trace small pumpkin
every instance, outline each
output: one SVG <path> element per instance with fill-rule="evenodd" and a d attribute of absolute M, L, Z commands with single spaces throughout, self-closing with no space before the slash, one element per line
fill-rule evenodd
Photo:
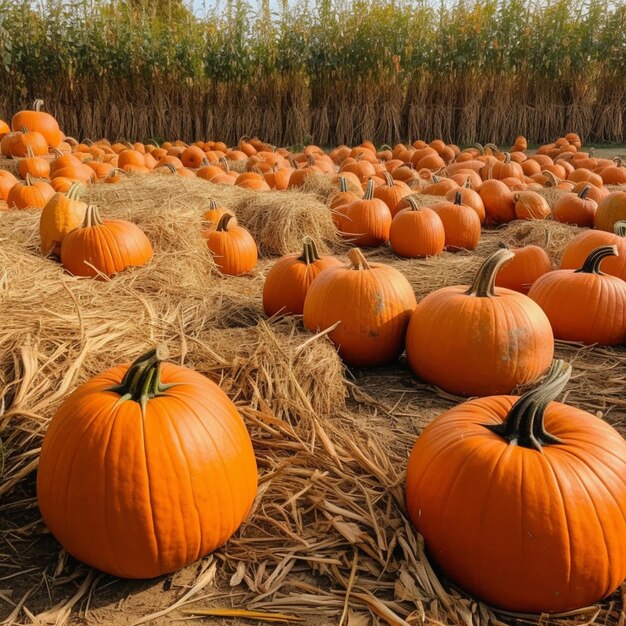
<path fill-rule="evenodd" d="M 616 245 L 606 245 L 598 248 L 590 253 L 580 268 L 576 270 L 562 269 L 545 274 L 534 283 L 528 295 L 541 306 L 549 319 L 557 339 L 581 342 L 585 344 L 616 345 L 626 342 L 626 282 L 617 277 L 602 273 L 600 267 L 603 259 L 619 255 Z"/>
<path fill-rule="evenodd" d="M 433 421 L 418 437 L 407 464 L 406 503 L 410 519 L 424 538 L 428 554 L 445 575 L 476 598 L 511 612 L 550 613 L 564 612 L 595 604 L 614 591 L 626 576 L 626 518 L 623 513 L 626 500 L 626 442 L 614 428 L 592 414 L 554 401 L 566 385 L 572 368 L 562 361 L 556 361 L 541 384 L 522 396 L 496 396 L 470 400 L 451 409 Z"/>
<path fill-rule="evenodd" d="M 50 161 L 40 156 L 35 156 L 30 146 L 27 149 L 27 157 L 18 161 L 17 168 L 19 174 L 22 179 L 25 179 L 27 174 L 34 178 L 46 179 L 50 177 Z"/>
<path fill-rule="evenodd" d="M 29 156 L 42 156 L 48 154 L 48 146 L 43 135 L 37 132 L 32 132 L 25 128 L 23 131 L 16 134 L 11 143 L 11 156 L 25 158 Z"/>
<path fill-rule="evenodd" d="M 146 265 L 152 258 L 153 250 L 149 240 L 141 229 L 133 223 L 121 219 L 102 220 L 96 206 L 87 206 L 82 226 L 76 228 L 64 236 L 61 243 L 61 263 L 73 276 L 93 277 L 112 276 L 130 267 Z"/>
<path fill-rule="evenodd" d="M 513 259 L 514 255 L 510 250 L 500 249 L 485 260 L 470 287 L 456 286 L 440 289 L 426 296 L 413 312 L 407 333 L 406 346 L 408 363 L 416 375 L 450 393 L 461 395 L 486 395 L 511 392 L 516 386 L 533 381 L 548 368 L 553 358 L 554 341 L 550 322 L 539 306 L 526 296 L 517 292 L 494 286 L 497 273 L 502 264 Z"/>
<path fill-rule="evenodd" d="M 614 164 L 607 167 L 601 170 L 600 175 L 604 184 L 607 185 L 626 185 L 626 168 L 620 157 L 615 157 Z"/>
<path fill-rule="evenodd" d="M 36 208 L 41 209 L 55 193 L 54 189 L 47 183 L 42 181 L 33 181 L 28 173 L 24 182 L 19 182 L 11 188 L 7 196 L 7 204 L 9 208 L 22 209 Z"/>
<path fill-rule="evenodd" d="M 585 185 L 577 194 L 573 193 L 567 193 L 562 195 L 556 202 L 552 210 L 553 217 L 558 222 L 570 224 L 582 227 L 593 227 L 594 217 L 598 207 L 597 203 L 593 200 L 587 197 L 592 185 Z"/>
<path fill-rule="evenodd" d="M 416 258 L 440 255 L 445 245 L 445 231 L 443 222 L 437 213 L 428 207 L 420 207 L 414 196 L 408 196 L 404 199 L 410 204 L 409 208 L 402 210 L 394 216 L 390 229 L 389 239 L 392 250 L 398 256 L 408 258 Z"/>
<path fill-rule="evenodd" d="M 370 179 L 363 197 L 342 208 L 336 215 L 336 221 L 343 237 L 355 245 L 365 247 L 377 247 L 387 242 L 389 238 L 389 232 L 392 220 L 391 212 L 386 204 L 381 200 L 374 197 L 374 183 Z"/>
<path fill-rule="evenodd" d="M 566 245 L 559 269 L 577 269 L 581 267 L 590 253 L 602 246 L 615 245 L 618 251 L 618 255 L 605 258 L 602 263 L 602 270 L 607 274 L 619 277 L 626 282 L 626 220 L 615 224 L 614 233 L 608 233 L 604 231 L 592 230 L 583 231 L 570 240 Z"/>
<path fill-rule="evenodd" d="M 10 190 L 19 182 L 17 178 L 11 173 L 5 170 L 0 170 L 0 200 L 7 201 Z"/>
<path fill-rule="evenodd" d="M 472 250 L 476 248 L 479 242 L 481 234 L 481 224 L 479 216 L 475 210 L 462 204 L 462 197 L 460 191 L 457 190 L 454 202 L 444 202 L 430 207 L 437 213 L 443 224 L 445 232 L 445 247 L 449 250 L 453 251 L 464 250 Z"/>
<path fill-rule="evenodd" d="M 374 193 L 374 197 L 383 201 L 389 209 L 394 216 L 396 207 L 401 200 L 412 193 L 411 189 L 406 183 L 394 179 L 389 172 L 385 171 L 381 175 L 384 180 L 383 184 L 375 188 Z"/>
<path fill-rule="evenodd" d="M 231 275 L 239 275 L 252 271 L 256 265 L 258 256 L 257 246 L 251 234 L 244 228 L 238 225 L 235 217 L 229 213 L 225 213 L 220 219 L 215 229 L 203 232 L 215 264 L 221 273 Z"/>
<path fill-rule="evenodd" d="M 307 292 L 303 311 L 305 328 L 315 332 L 327 329 L 336 324 L 327 336 L 337 347 L 340 355 L 347 364 L 360 367 L 373 367 L 394 362 L 403 350 L 406 330 L 411 313 L 416 305 L 415 295 L 406 278 L 396 268 L 380 263 L 369 263 L 357 247 L 348 253 L 349 265 L 333 266 L 320 273 Z"/>
<path fill-rule="evenodd" d="M 309 237 L 304 238 L 302 254 L 292 254 L 284 256 L 273 265 L 266 277 L 263 289 L 263 305 L 265 313 L 269 316 L 277 314 L 288 315 L 301 315 L 303 311 L 305 298 L 309 288 L 317 276 L 326 268 L 342 264 L 333 256 L 319 256 L 315 242 Z"/>
<path fill-rule="evenodd" d="M 73 184 L 67 192 L 54 194 L 43 208 L 41 213 L 39 229 L 41 242 L 40 247 L 42 255 L 46 256 L 50 253 L 60 257 L 62 240 L 68 233 L 82 225 L 84 221 L 87 204 L 81 201 L 80 197 L 86 188 L 79 182 Z"/>
<path fill-rule="evenodd" d="M 69 554 L 91 566 L 116 576 L 147 579 L 173 572 L 202 557 L 224 544 L 248 515 L 257 491 L 257 471 L 253 448 L 244 423 L 234 404 L 216 384 L 193 370 L 171 363 L 162 363 L 157 350 L 151 350 L 130 365 L 117 366 L 102 373 L 77 388 L 55 413 L 43 440 L 37 478 L 37 498 L 44 522 Z"/>
<path fill-rule="evenodd" d="M 541 276 L 552 271 L 552 265 L 549 257 L 544 249 L 534 245 L 529 245 L 521 248 L 513 249 L 503 242 L 500 242 L 499 246 L 510 250 L 514 254 L 513 258 L 502 265 L 496 276 L 495 285 L 525 294 L 529 291 L 533 283 Z"/>
<path fill-rule="evenodd" d="M 481 224 L 484 224 L 486 217 L 485 209 L 483 201 L 478 192 L 467 186 L 462 186 L 458 188 L 448 191 L 445 196 L 450 203 L 455 201 L 457 190 L 461 193 L 461 203 L 475 210 L 480 220 Z"/>
<path fill-rule="evenodd" d="M 545 219 L 551 215 L 551 210 L 545 198 L 537 192 L 531 191 L 522 191 L 514 194 L 515 208 L 515 215 L 517 219 L 524 220 L 541 220 Z"/>

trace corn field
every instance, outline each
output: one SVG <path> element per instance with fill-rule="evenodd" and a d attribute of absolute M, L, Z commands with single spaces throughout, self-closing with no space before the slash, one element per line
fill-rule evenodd
<path fill-rule="evenodd" d="M 198 13 L 176 0 L 40 0 L 0 0 L 0 119 L 40 97 L 68 134 L 95 139 L 102 136 L 144 140 L 177 137 L 188 140 L 208 137 L 233 142 L 243 134 L 256 134 L 275 144 L 297 144 L 312 141 L 322 145 L 354 144 L 367 137 L 384 144 L 409 139 L 438 137 L 466 145 L 479 139 L 505 143 L 521 132 L 532 142 L 546 141 L 574 129 L 587 142 L 623 142 L 626 135 L 626 5 L 602 0 L 455 0 L 438 6 L 418 0 L 303 0 L 276 6 L 231 0 Z"/>

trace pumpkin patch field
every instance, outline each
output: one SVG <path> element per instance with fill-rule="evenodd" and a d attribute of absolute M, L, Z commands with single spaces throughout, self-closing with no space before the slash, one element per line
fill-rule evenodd
<path fill-rule="evenodd" d="M 386 145 L 276 146 L 246 135 L 235 142 L 78 140 L 66 135 L 43 101 L 0 125 L 0 594 L 0 624 L 211 624 L 298 623 L 316 626 L 550 624 L 626 624 L 626 170 L 619 151 L 588 149 L 574 131 L 531 149 L 522 135 L 507 144 L 463 147 L 435 138 Z"/>

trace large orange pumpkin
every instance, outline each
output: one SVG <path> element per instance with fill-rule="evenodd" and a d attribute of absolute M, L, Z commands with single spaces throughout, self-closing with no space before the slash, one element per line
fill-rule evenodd
<path fill-rule="evenodd" d="M 27 174 L 24 182 L 19 182 L 11 188 L 7 196 L 7 204 L 9 208 L 23 209 L 34 208 L 43 208 L 50 198 L 54 195 L 55 191 L 48 183 L 41 181 L 32 181 L 30 175 Z"/>
<path fill-rule="evenodd" d="M 594 226 L 596 229 L 603 230 L 607 232 L 613 232 L 614 228 L 616 222 L 626 220 L 626 191 L 615 191 L 607 195 L 599 204 L 594 217 Z"/>
<path fill-rule="evenodd" d="M 617 277 L 600 272 L 600 266 L 603 259 L 617 255 L 617 247 L 613 245 L 606 245 L 593 250 L 578 270 L 557 270 L 540 277 L 532 286 L 528 295 L 541 306 L 549 319 L 556 338 L 568 341 L 575 341 L 587 344 L 615 345 L 626 343 L 626 282 Z"/>
<path fill-rule="evenodd" d="M 511 260 L 503 264 L 496 275 L 495 284 L 497 287 L 501 287 L 527 294 L 531 286 L 539 277 L 552 270 L 552 264 L 545 250 L 536 245 L 529 245 L 521 248 L 511 249 L 505 244 L 501 242 L 499 246 L 510 250 L 515 255 Z"/>
<path fill-rule="evenodd" d="M 102 221 L 95 206 L 88 206 L 82 226 L 71 231 L 63 237 L 61 244 L 61 263 L 74 276 L 97 277 L 101 275 L 112 276 L 130 267 L 146 265 L 152 258 L 153 251 L 149 240 L 140 228 L 133 223 L 118 219 Z"/>
<path fill-rule="evenodd" d="M 112 368 L 81 385 L 64 402 L 51 420 L 42 445 L 37 480 L 37 494 L 41 514 L 48 528 L 70 554 L 89 565 L 113 575 L 129 578 L 151 578 L 177 570 L 225 544 L 249 513 L 257 488 L 257 469 L 250 438 L 237 408 L 217 385 L 195 371 L 170 363 L 161 363 L 154 349 L 131 364 Z"/>
<path fill-rule="evenodd" d="M 533 381 L 548 368 L 553 358 L 554 342 L 549 320 L 540 308 L 528 297 L 512 290 L 494 287 L 496 274 L 502 264 L 513 259 L 514 255 L 510 250 L 500 249 L 487 258 L 477 273 L 472 286 L 453 286 L 437 290 L 424 298 L 413 312 L 407 333 L 406 343 L 407 357 L 410 367 L 420 378 L 449 392 L 459 395 L 486 395 L 511 392 L 516 386 Z"/>
<path fill-rule="evenodd" d="M 440 255 L 443 250 L 445 243 L 445 232 L 443 223 L 435 211 L 427 207 L 420 207 L 414 195 L 404 198 L 410 205 L 408 209 L 403 209 L 395 215 L 392 221 L 389 238 L 391 247 L 396 255 L 407 258 L 415 258 Z"/>
<path fill-rule="evenodd" d="M 266 315 L 271 316 L 279 313 L 285 315 L 301 315 L 303 311 L 305 298 L 310 286 L 315 279 L 324 269 L 341 264 L 339 260 L 332 256 L 319 256 L 315 242 L 309 237 L 304 238 L 302 254 L 292 254 L 284 256 L 273 265 L 266 277 L 263 289 L 263 305 Z"/>
<path fill-rule="evenodd" d="M 591 185 L 585 185 L 578 194 L 572 193 L 567 193 L 562 195 L 555 204 L 552 210 L 554 219 L 559 222 L 576 225 L 582 227 L 592 227 L 594 222 L 594 217 L 598 207 L 597 203 L 593 199 L 586 197 L 591 189 Z"/>
<path fill-rule="evenodd" d="M 403 349 L 406 330 L 411 313 L 416 305 L 415 295 L 406 278 L 396 268 L 380 263 L 369 263 L 359 249 L 355 248 L 348 253 L 350 265 L 330 267 L 320 273 L 309 289 L 304 303 L 304 326 L 312 331 L 325 330 L 336 324 L 328 336 L 337 347 L 340 355 L 347 364 L 362 367 L 369 367 L 387 364 L 396 360 Z"/>
<path fill-rule="evenodd" d="M 529 613 L 558 613 L 592 605 L 613 592 L 626 577 L 626 442 L 614 428 L 587 412 L 554 401 L 566 384 L 572 368 L 561 361 L 556 361 L 541 385 L 522 396 L 495 396 L 467 401 L 436 418 L 420 435 L 409 458 L 406 487 L 406 508 L 415 527 L 423 535 L 428 553 L 444 574 L 478 599 L 510 611 Z"/>
<path fill-rule="evenodd" d="M 12 120 L 12 129 L 15 131 L 20 131 L 25 128 L 32 132 L 40 133 L 45 139 L 47 145 L 54 148 L 60 145 L 63 139 L 63 135 L 55 118 L 48 113 L 41 111 L 43 104 L 43 100 L 36 100 L 33 104 L 32 110 L 24 110 L 15 114 Z"/>

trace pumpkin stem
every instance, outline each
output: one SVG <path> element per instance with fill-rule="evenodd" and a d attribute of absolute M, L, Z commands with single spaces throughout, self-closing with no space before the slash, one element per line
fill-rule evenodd
<path fill-rule="evenodd" d="M 25 177 L 25 183 L 23 183 L 27 186 L 32 186 L 33 182 L 32 183 L 32 179 L 29 173 L 27 173 Z"/>
<path fill-rule="evenodd" d="M 367 184 L 366 190 L 364 195 L 363 200 L 372 200 L 374 196 L 374 181 L 370 179 Z"/>
<path fill-rule="evenodd" d="M 230 172 L 230 167 L 226 158 L 224 157 L 220 157 L 220 159 L 219 159 L 223 166 L 223 168 L 226 173 Z"/>
<path fill-rule="evenodd" d="M 545 187 L 556 187 L 561 181 L 560 179 L 555 176 L 552 172 L 548 170 L 545 170 L 541 173 L 548 179 L 548 183 L 546 183 Z"/>
<path fill-rule="evenodd" d="M 490 142 L 490 143 L 485 144 L 484 148 L 489 148 L 492 152 L 499 153 L 500 151 L 497 145 L 493 143 Z M 510 160 L 510 155 L 509 158 Z"/>
<path fill-rule="evenodd" d="M 209 161 L 207 157 L 204 157 L 201 161 L 200 163 L 200 167 L 205 167 L 210 165 Z"/>
<path fill-rule="evenodd" d="M 161 381 L 160 373 L 163 351 L 155 348 L 141 356 L 131 364 L 120 384 L 106 390 L 121 395 L 115 407 L 126 401 L 131 400 L 139 403 L 144 416 L 148 400 L 162 394 L 175 385 L 164 385 Z"/>
<path fill-rule="evenodd" d="M 37 112 L 40 112 L 41 109 L 44 103 L 45 102 L 41 99 L 36 99 L 33 104 L 32 107 L 33 110 Z"/>
<path fill-rule="evenodd" d="M 392 188 L 395 186 L 395 182 L 393 178 L 389 172 L 387 171 L 386 171 L 382 173 L 382 177 L 384 178 L 385 182 L 388 187 Z"/>
<path fill-rule="evenodd" d="M 387 144 L 384 144 L 380 146 L 380 150 L 381 152 L 387 150 L 392 151 L 393 149 L 392 147 Z"/>
<path fill-rule="evenodd" d="M 231 213 L 226 213 L 221 216 L 216 228 L 217 231 L 227 231 L 231 220 L 235 218 Z"/>
<path fill-rule="evenodd" d="M 615 223 L 614 228 L 614 232 L 617 236 L 622 237 L 626 237 L 626 221 L 619 221 Z"/>
<path fill-rule="evenodd" d="M 473 147 L 477 149 L 479 151 L 479 155 L 484 156 L 484 154 L 485 154 L 483 145 L 479 143 L 475 143 Z"/>
<path fill-rule="evenodd" d="M 579 199 L 585 199 L 591 189 L 591 185 L 585 185 L 578 194 Z"/>
<path fill-rule="evenodd" d="M 613 158 L 613 160 L 617 167 L 622 167 L 623 165 L 623 161 L 621 157 L 617 156 Z"/>
<path fill-rule="evenodd" d="M 455 205 L 462 205 L 462 195 L 461 191 L 457 189 L 455 193 L 455 197 L 454 202 Z"/>
<path fill-rule="evenodd" d="M 477 273 L 472 285 L 465 293 L 469 296 L 484 297 L 491 297 L 495 296 L 495 283 L 496 275 L 501 266 L 515 256 L 513 252 L 509 249 L 501 248 L 489 256 L 482 264 Z"/>
<path fill-rule="evenodd" d="M 341 176 L 339 182 L 340 192 L 344 193 L 348 191 L 347 185 L 347 181 L 345 177 Z"/>
<path fill-rule="evenodd" d="M 84 220 L 82 226 L 84 228 L 88 227 L 99 226 L 103 224 L 98 211 L 97 207 L 93 205 L 89 205 L 86 210 Z"/>
<path fill-rule="evenodd" d="M 414 195 L 410 195 L 403 198 L 409 203 L 409 207 L 411 211 L 417 211 L 421 210 L 418 204 L 417 200 Z"/>
<path fill-rule="evenodd" d="M 359 270 L 370 270 L 371 268 L 368 262 L 359 248 L 354 248 L 349 251 L 348 256 L 349 260 L 352 264 L 352 269 Z"/>
<path fill-rule="evenodd" d="M 579 273 L 602 274 L 599 269 L 601 261 L 605 258 L 611 256 L 619 256 L 616 245 L 608 245 L 606 246 L 602 246 L 597 248 L 590 253 L 586 259 L 582 267 L 574 273 Z"/>
<path fill-rule="evenodd" d="M 501 424 L 483 425 L 489 430 L 499 435 L 508 441 L 510 445 L 516 445 L 542 452 L 542 446 L 561 443 L 562 441 L 546 432 L 544 424 L 544 418 L 545 412 L 550 403 L 555 400 L 565 387 L 571 375 L 571 366 L 563 360 L 554 360 L 545 378 L 539 386 L 521 396 L 509 412 L 506 421 Z"/>
<path fill-rule="evenodd" d="M 78 200 L 82 194 L 86 189 L 85 185 L 81 182 L 74 182 L 69 188 L 65 194 L 66 197 L 71 200 Z"/>
<path fill-rule="evenodd" d="M 505 242 L 501 240 L 499 241 L 498 242 L 498 246 L 500 249 L 504 249 L 509 250 L 511 249 L 510 245 Z"/>
<path fill-rule="evenodd" d="M 308 265 L 320 259 L 320 258 L 315 241 L 311 237 L 307 236 L 303 240 L 303 250 L 302 254 L 298 259 Z"/>

